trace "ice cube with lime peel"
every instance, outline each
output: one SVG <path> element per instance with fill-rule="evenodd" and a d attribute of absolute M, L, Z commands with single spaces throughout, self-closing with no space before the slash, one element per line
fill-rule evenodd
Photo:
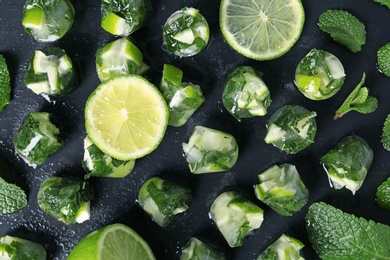
<path fill-rule="evenodd" d="M 205 99 L 202 92 L 201 87 L 190 82 L 182 82 L 183 72 L 178 68 L 172 65 L 164 64 L 163 73 L 160 85 L 160 90 L 170 109 L 169 114 L 169 120 L 168 124 L 172 126 L 179 127 L 185 124 L 187 121 L 202 104 Z"/>
<path fill-rule="evenodd" d="M 264 212 L 262 209 L 239 193 L 235 191 L 226 191 L 219 195 L 213 202 L 210 209 L 210 214 L 212 219 L 230 247 L 241 247 L 244 243 L 244 238 L 252 231 L 260 227 L 264 219 Z"/>
<path fill-rule="evenodd" d="M 152 177 L 145 182 L 141 187 L 138 194 L 138 202 L 140 207 L 161 227 L 167 227 L 179 214 L 184 212 L 189 209 L 192 199 L 191 192 L 188 188 L 170 181 L 157 177 Z"/>
<path fill-rule="evenodd" d="M 196 55 L 206 47 L 210 38 L 210 30 L 207 21 L 199 11 L 199 10 L 192 7 L 185 7 L 173 13 L 167 20 L 163 27 L 163 42 L 169 53 L 182 57 L 188 57 Z"/>
<path fill-rule="evenodd" d="M 60 131 L 50 120 L 50 114 L 46 112 L 30 112 L 24 120 L 13 140 L 16 154 L 32 167 L 43 164 L 50 156 L 56 152 L 63 146 L 63 142 L 60 137 Z"/>
<path fill-rule="evenodd" d="M 152 8 L 150 0 L 126 0 L 122 1 L 108 0 L 104 0 L 101 4 L 101 27 L 106 31 L 111 34 L 124 37 L 128 36 L 143 26 L 151 14 Z"/>
<path fill-rule="evenodd" d="M 68 94 L 75 89 L 78 83 L 78 75 L 73 63 L 68 54 L 64 50 L 57 47 L 49 47 L 42 50 L 36 50 L 32 58 L 28 64 L 26 76 L 24 80 L 25 85 L 36 94 L 44 96 L 60 97 Z"/>
<path fill-rule="evenodd" d="M 57 0 L 49 1 L 31 0 L 27 0 L 24 6 L 24 13 L 22 21 L 22 24 L 26 32 L 32 36 L 36 40 L 40 42 L 53 42 L 63 37 L 73 26 L 75 17 L 75 11 L 72 3 L 68 0 Z"/>
<path fill-rule="evenodd" d="M 239 66 L 231 72 L 228 75 L 225 82 L 222 97 L 223 104 L 230 114 L 234 116 L 237 120 L 241 120 L 243 118 L 248 118 L 256 116 L 263 116 L 267 113 L 267 109 L 271 103 L 270 92 L 258 71 L 250 66 Z"/>
<path fill-rule="evenodd" d="M 150 67 L 144 62 L 142 53 L 136 45 L 132 41 L 130 38 L 126 37 L 115 40 L 99 48 L 96 53 L 96 69 L 98 76 L 101 81 L 104 81 L 112 77 L 120 75 L 135 74 L 141 75 L 145 73 Z"/>
<path fill-rule="evenodd" d="M 315 118 L 317 114 L 315 111 L 310 111 L 303 107 L 298 105 L 287 105 L 280 108 L 269 118 L 267 125 L 267 132 L 264 141 L 268 144 L 272 144 L 280 150 L 289 154 L 295 154 L 303 150 L 313 143 L 317 132 L 317 127 Z"/>
<path fill-rule="evenodd" d="M 123 178 L 127 176 L 133 169 L 135 164 L 135 160 L 131 160 L 125 161 L 115 159 L 101 151 L 91 140 L 88 136 L 84 140 L 84 155 L 82 163 L 83 168 L 86 170 L 86 178 L 93 177 Z"/>
<path fill-rule="evenodd" d="M 343 84 L 346 77 L 343 65 L 337 57 L 329 52 L 317 49 L 312 49 L 297 65 L 295 73 L 295 84 L 300 92 L 309 99 L 316 100 L 322 100 L 327 99 L 335 95 L 339 91 Z"/>
<path fill-rule="evenodd" d="M 283 164 L 279 166 L 273 165 L 258 175 L 259 184 L 255 185 L 255 194 L 257 198 L 270 207 L 278 213 L 284 216 L 291 216 L 300 210 L 308 201 L 309 192 L 302 180 L 295 166 L 290 164 Z"/>
<path fill-rule="evenodd" d="M 354 194 L 360 189 L 372 164 L 374 156 L 373 151 L 365 141 L 361 137 L 351 135 L 343 138 L 331 149 L 326 154 L 321 157 L 321 162 L 330 180 L 330 184 L 335 189 L 345 188 L 349 190 Z"/>
<path fill-rule="evenodd" d="M 0 238 L 0 259 L 8 259 L 13 260 L 11 259 L 40 260 L 47 260 L 47 253 L 45 248 L 41 244 L 29 240 L 14 236 L 7 235 Z"/>
<path fill-rule="evenodd" d="M 270 245 L 258 256 L 257 260 L 280 259 L 285 259 L 304 260 L 304 258 L 300 256 L 300 252 L 304 245 L 302 242 L 295 238 L 283 234 Z"/>
<path fill-rule="evenodd" d="M 195 237 L 191 237 L 191 238 L 183 248 L 181 253 L 180 260 L 205 259 L 212 260 L 225 260 L 226 258 L 222 251 L 215 247 Z"/>
<path fill-rule="evenodd" d="M 232 168 L 236 163 L 238 156 L 238 145 L 236 139 L 230 134 L 217 130 L 201 126 L 196 126 L 188 142 L 182 144 L 185 155 L 191 172 L 195 174 L 201 174 L 206 173 L 226 171 Z"/>
<path fill-rule="evenodd" d="M 39 189 L 37 196 L 38 204 L 44 212 L 67 225 L 72 225 L 76 223 L 81 223 L 90 219 L 90 206 L 91 192 L 86 182 L 68 178 L 55 176 L 52 176 L 45 180 Z"/>
<path fill-rule="evenodd" d="M 76 245 L 70 253 L 67 259 L 70 260 L 87 260 L 112 259 L 114 255 L 119 259 L 128 259 L 131 255 L 130 259 L 155 260 L 156 258 L 154 255 L 152 250 L 146 241 L 137 233 L 129 227 L 123 224 L 117 223 L 102 227 L 94 231 L 81 239 Z"/>

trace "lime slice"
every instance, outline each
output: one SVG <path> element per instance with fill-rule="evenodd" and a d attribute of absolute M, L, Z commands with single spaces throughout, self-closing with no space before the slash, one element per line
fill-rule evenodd
<path fill-rule="evenodd" d="M 99 229 L 91 233 L 82 239 L 75 247 L 69 255 L 67 259 L 70 260 L 102 260 L 106 259 L 115 260 L 136 260 L 140 259 L 145 260 L 152 260 L 156 259 L 152 251 L 146 241 L 133 230 L 125 225 L 121 224 L 113 224 Z"/>
<path fill-rule="evenodd" d="M 258 60 L 270 60 L 281 56 L 291 49 L 301 34 L 305 18 L 303 6 L 300 0 L 221 0 L 219 20 L 222 33 L 229 44 L 237 51 L 246 57 Z"/>
<path fill-rule="evenodd" d="M 108 32 L 114 35 L 116 35 L 127 36 L 131 30 L 132 29 L 129 25 L 125 19 L 116 14 L 112 12 L 111 12 L 105 16 L 102 20 L 101 23 L 101 27 Z"/>
<path fill-rule="evenodd" d="M 155 86 L 142 77 L 134 74 L 130 75 L 114 77 L 102 83 L 98 87 L 90 96 L 87 101 L 85 109 L 85 122 L 88 135 L 97 147 L 105 153 L 119 160 L 128 160 L 140 158 L 152 152 L 159 144 L 164 136 L 168 121 L 169 112 L 165 101 L 161 94 Z"/>
<path fill-rule="evenodd" d="M 35 7 L 26 11 L 22 20 L 22 24 L 25 28 L 29 28 L 40 29 L 43 27 L 44 23 L 45 15 L 44 11 L 41 8 Z"/>

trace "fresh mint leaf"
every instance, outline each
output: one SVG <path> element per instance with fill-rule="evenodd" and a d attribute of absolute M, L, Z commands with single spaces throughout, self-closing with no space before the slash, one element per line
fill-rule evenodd
<path fill-rule="evenodd" d="M 377 52 L 377 61 L 378 67 L 381 72 L 388 77 L 390 77 L 390 42 L 380 47 Z M 390 1 L 388 1 L 389 3 L 389 7 L 390 5 Z"/>
<path fill-rule="evenodd" d="M 390 178 L 389 178 L 381 184 L 377 189 L 376 196 L 378 205 L 382 208 L 389 210 L 390 210 Z"/>
<path fill-rule="evenodd" d="M 10 80 L 9 70 L 8 69 L 5 58 L 0 54 L 0 112 L 4 110 L 4 109 L 10 102 L 10 95 L 11 91 Z"/>
<path fill-rule="evenodd" d="M 342 10 L 328 10 L 320 15 L 318 25 L 321 30 L 327 33 L 337 42 L 342 45 L 343 45 L 353 52 L 357 52 L 361 50 L 362 46 L 366 43 L 366 33 L 365 26 L 360 20 L 350 13 L 346 11 Z"/>
<path fill-rule="evenodd" d="M 335 114 L 334 119 L 338 119 L 347 113 L 353 110 L 363 114 L 367 114 L 373 112 L 377 108 L 378 104 L 378 100 L 374 97 L 369 96 L 369 90 L 367 87 L 363 87 L 367 74 L 363 73 L 363 77 L 359 83 L 346 99 L 343 103 L 338 109 Z"/>
<path fill-rule="evenodd" d="M 390 0 L 374 0 L 374 2 L 376 2 L 388 7 L 390 10 Z"/>
<path fill-rule="evenodd" d="M 390 259 L 390 227 L 386 225 L 362 218 L 357 217 L 351 214 L 346 213 L 334 207 L 323 202 L 316 202 L 311 205 L 306 216 L 306 224 L 309 240 L 317 253 L 321 259 L 353 260 L 360 259 Z"/>
<path fill-rule="evenodd" d="M 7 214 L 15 212 L 27 206 L 27 197 L 24 191 L 19 187 L 13 184 L 7 182 L 3 179 L 0 176 L 0 214 Z"/>
<path fill-rule="evenodd" d="M 390 113 L 385 120 L 382 130 L 382 134 L 381 141 L 384 147 L 387 151 L 390 151 Z"/>

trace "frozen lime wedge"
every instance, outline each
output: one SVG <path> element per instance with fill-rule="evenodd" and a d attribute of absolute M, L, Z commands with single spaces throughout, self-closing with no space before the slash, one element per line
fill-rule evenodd
<path fill-rule="evenodd" d="M 41 29 L 44 24 L 45 15 L 44 11 L 40 8 L 38 7 L 34 7 L 25 12 L 24 16 L 22 20 L 22 25 L 26 28 L 28 28 Z"/>
<path fill-rule="evenodd" d="M 228 43 L 237 51 L 246 57 L 258 60 L 270 60 L 281 56 L 291 49 L 300 36 L 304 23 L 305 16 L 301 0 L 221 0 L 219 19 L 221 31 Z"/>
<path fill-rule="evenodd" d="M 163 82 L 170 82 L 175 85 L 178 86 L 180 86 L 182 82 L 183 72 L 178 68 L 172 65 L 166 64 L 164 64 L 163 71 Z"/>
<path fill-rule="evenodd" d="M 315 76 L 301 75 L 297 75 L 296 78 L 296 82 L 295 82 L 299 89 L 304 90 L 302 91 L 316 92 L 318 91 L 321 85 L 321 78 Z"/>
<path fill-rule="evenodd" d="M 133 60 L 136 64 L 138 66 L 142 66 L 143 64 L 143 55 L 139 48 L 133 43 L 131 41 L 127 40 L 125 41 L 124 42 L 125 54 L 128 59 Z"/>
<path fill-rule="evenodd" d="M 103 260 L 107 259 L 114 260 L 152 260 L 156 259 L 151 249 L 145 240 L 132 229 L 122 224 L 113 224 L 99 229 L 91 233 L 85 237 L 77 244 L 69 255 L 67 260 Z"/>
<path fill-rule="evenodd" d="M 88 98 L 85 109 L 85 124 L 88 135 L 96 146 L 105 153 L 114 158 L 120 160 L 129 160 L 142 157 L 152 152 L 160 143 L 165 133 L 168 121 L 169 112 L 165 101 L 158 89 L 151 83 L 141 76 L 134 74 L 130 75 L 114 77 L 100 84 Z"/>
<path fill-rule="evenodd" d="M 103 18 L 101 22 L 101 27 L 108 32 L 114 35 L 120 35 L 124 36 L 128 35 L 131 30 L 130 26 L 128 24 L 125 19 L 116 14 L 112 12 L 111 12 Z"/>

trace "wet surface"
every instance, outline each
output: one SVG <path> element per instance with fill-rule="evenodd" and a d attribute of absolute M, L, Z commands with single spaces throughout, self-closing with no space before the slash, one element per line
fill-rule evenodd
<path fill-rule="evenodd" d="M 16 235 L 40 242 L 47 248 L 50 259 L 65 259 L 76 243 L 83 237 L 95 229 L 113 223 L 121 222 L 133 228 L 149 243 L 158 259 L 179 259 L 181 249 L 191 236 L 197 236 L 223 249 L 229 259 L 253 259 L 283 233 L 299 239 L 306 245 L 302 251 L 302 256 L 307 259 L 317 259 L 306 235 L 304 217 L 310 204 L 315 201 L 325 201 L 346 211 L 379 222 L 390 225 L 390 212 L 379 208 L 375 202 L 375 192 L 377 187 L 390 176 L 390 153 L 383 149 L 380 138 L 383 123 L 390 110 L 389 80 L 376 69 L 376 50 L 390 40 L 386 21 L 390 21 L 390 10 L 372 1 L 362 1 L 353 4 L 348 1 L 303 1 L 306 14 L 305 26 L 301 37 L 289 53 L 275 60 L 261 62 L 247 59 L 236 52 L 226 43 L 218 27 L 218 10 L 220 1 L 153 1 L 154 11 L 147 24 L 131 36 L 144 55 L 144 59 L 151 67 L 146 76 L 155 86 L 159 84 L 164 63 L 169 63 L 183 69 L 184 81 L 198 83 L 207 99 L 185 125 L 179 128 L 169 127 L 161 145 L 151 154 L 137 161 L 133 172 L 124 179 L 104 179 L 92 178 L 90 182 L 93 192 L 91 220 L 68 227 L 42 212 L 37 205 L 36 197 L 39 186 L 50 176 L 66 176 L 82 179 L 84 174 L 81 164 L 85 131 L 83 112 L 86 99 L 99 83 L 95 68 L 95 52 L 102 45 L 116 39 L 100 28 L 100 0 L 72 1 L 76 11 L 76 20 L 72 29 L 58 42 L 45 44 L 37 42 L 24 32 L 21 23 L 24 1 L 18 0 L 1 0 L 0 5 L 0 53 L 4 54 L 10 69 L 12 80 L 12 102 L 0 115 L 0 157 L 18 181 L 28 194 L 29 206 L 13 214 L 0 216 L 0 235 Z M 23 83 L 27 63 L 36 49 L 41 49 L 49 46 L 57 46 L 66 50 L 78 69 L 81 77 L 79 87 L 67 96 L 50 102 L 28 90 Z M 374 162 L 361 189 L 353 196 L 349 190 L 332 190 L 319 160 L 340 138 L 353 133 L 366 140 L 374 152 Z M 195 175 L 190 173 L 183 154 L 181 143 L 187 142 L 196 124 L 231 133 L 237 140 L 240 152 L 236 165 L 229 172 Z M 255 198 L 253 187 L 257 182 L 257 174 L 276 163 L 290 163 L 296 166 L 310 192 L 309 202 L 302 210 L 291 217 L 280 216 Z M 244 246 L 233 249 L 229 247 L 209 217 L 209 209 L 213 200 L 222 192 L 231 189 L 237 190 L 265 210 L 265 219 L 261 227 L 245 240 Z M 221 99 L 226 74 L 239 65 L 250 65 L 259 70 L 271 93 L 272 103 L 266 116 L 236 121 L 224 108 Z M 266 131 L 267 120 L 280 106 L 296 104 L 317 112 L 317 124 L 318 130 L 315 143 L 296 155 L 287 155 L 263 141 Z M 333 98 L 323 101 L 312 101 L 305 98 L 296 88 L 293 82 L 296 65 L 313 48 L 324 49 L 338 57 L 344 66 L 347 75 L 344 85 Z M 33 111 L 43 111 L 50 112 L 65 141 L 64 147 L 44 164 L 34 169 L 15 156 L 12 139 L 27 114 Z M 186 186 L 192 190 L 194 199 L 190 208 L 165 229 L 152 222 L 138 206 L 136 200 L 138 191 L 144 181 L 153 176 L 159 176 Z M 211 30 L 211 40 L 206 49 L 194 57 L 181 58 L 170 55 L 162 49 L 162 26 L 170 14 L 186 6 L 191 6 L 199 9 L 209 23 Z M 329 8 L 346 9 L 366 23 L 367 41 L 360 53 L 353 53 L 336 43 L 318 29 L 317 22 L 320 14 Z M 335 111 L 360 80 L 364 71 L 367 75 L 366 84 L 371 94 L 379 99 L 379 106 L 373 114 L 363 115 L 353 112 L 336 121 L 332 119 Z"/>

